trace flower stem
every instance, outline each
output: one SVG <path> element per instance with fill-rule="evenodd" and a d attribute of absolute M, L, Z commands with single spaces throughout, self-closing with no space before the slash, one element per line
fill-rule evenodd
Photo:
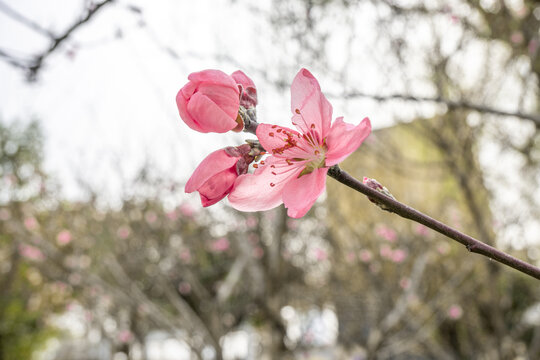
<path fill-rule="evenodd" d="M 483 255 L 515 269 L 519 271 L 540 280 L 540 268 L 525 262 L 484 243 L 449 226 L 425 214 L 365 185 L 337 166 L 339 165 L 334 165 L 328 170 L 328 175 L 345 185 L 365 195 L 374 200 L 378 203 L 384 205 L 387 210 L 400 216 L 414 221 L 424 225 L 464 245 L 471 252 Z"/>

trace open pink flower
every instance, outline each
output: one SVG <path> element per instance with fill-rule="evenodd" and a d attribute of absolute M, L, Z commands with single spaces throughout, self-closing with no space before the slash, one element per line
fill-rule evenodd
<path fill-rule="evenodd" d="M 205 133 L 211 132 L 222 133 L 232 130 L 241 131 L 243 126 L 241 120 L 237 120 L 239 107 L 241 103 L 240 95 L 240 90 L 245 88 L 244 93 L 251 87 L 250 94 L 255 93 L 255 104 L 256 102 L 256 92 L 252 81 L 243 73 L 238 71 L 231 76 L 219 70 L 204 70 L 204 71 L 193 73 L 188 76 L 189 82 L 177 93 L 176 100 L 180 116 L 187 125 L 194 130 Z"/>
<path fill-rule="evenodd" d="M 299 131 L 275 125 L 259 124 L 256 133 L 261 144 L 271 156 L 261 163 L 253 174 L 239 176 L 229 198 L 232 207 L 242 211 L 259 211 L 271 209 L 283 203 L 288 210 L 288 215 L 295 218 L 304 216 L 324 190 L 328 168 L 340 162 L 357 149 L 372 130 L 368 117 L 357 126 L 343 122 L 343 117 L 337 118 L 332 125 L 332 106 L 322 93 L 318 82 L 308 70 L 303 69 L 296 75 L 291 87 L 291 108 L 293 113 L 292 122 Z"/>
<path fill-rule="evenodd" d="M 247 172 L 248 166 L 253 159 L 249 154 L 251 147 L 247 144 L 237 147 L 229 147 L 215 151 L 206 157 L 196 169 L 186 184 L 185 189 L 185 193 L 190 193 L 195 191 L 199 192 L 202 204 L 205 207 L 215 204 L 229 194 L 238 176 Z"/>

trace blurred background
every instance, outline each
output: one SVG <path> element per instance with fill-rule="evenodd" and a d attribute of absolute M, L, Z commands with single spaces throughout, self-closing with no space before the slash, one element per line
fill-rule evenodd
<path fill-rule="evenodd" d="M 398 199 L 537 266 L 540 262 L 540 92 L 540 2 L 521 0 L 440 1 L 388 0 L 157 0 L 149 2 L 138 0 L 0 0 L 0 360 L 346 359 L 540 359 L 540 286 L 536 280 L 474 254 L 424 227 L 381 211 L 363 196 L 328 178 L 327 193 L 302 220 L 288 219 L 282 207 L 263 213 L 237 213 L 224 202 L 202 210 L 197 194 L 185 195 L 182 186 L 200 161 L 214 149 L 243 142 L 247 134 L 197 134 L 179 119 L 174 99 L 190 73 L 211 67 L 231 73 L 239 68 L 255 80 L 259 94 L 258 121 L 290 126 L 289 84 L 301 66 L 313 72 L 333 106 L 335 114 L 356 125 L 367 115 L 376 130 L 341 167 L 358 177 L 369 176 L 382 182 Z"/>

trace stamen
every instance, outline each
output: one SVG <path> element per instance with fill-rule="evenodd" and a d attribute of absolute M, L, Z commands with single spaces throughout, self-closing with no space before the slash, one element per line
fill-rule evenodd
<path fill-rule="evenodd" d="M 275 168 L 275 164 L 274 166 L 273 164 L 269 167 L 274 168 Z"/>
<path fill-rule="evenodd" d="M 300 110 L 299 109 L 295 109 L 295 113 L 298 114 L 300 114 Z"/>
<path fill-rule="evenodd" d="M 274 183 L 270 183 L 270 186 L 273 187 L 276 185 Z"/>
<path fill-rule="evenodd" d="M 279 133 L 283 130 L 281 129 L 277 129 L 276 132 Z"/>
<path fill-rule="evenodd" d="M 258 168 L 258 164 L 253 164 L 254 169 L 255 168 Z"/>
<path fill-rule="evenodd" d="M 315 124 L 311 124 L 311 129 L 315 129 L 316 125 L 315 127 Z"/>
<path fill-rule="evenodd" d="M 276 125 L 274 125 L 270 128 L 274 129 L 278 126 Z"/>
<path fill-rule="evenodd" d="M 274 137 L 274 133 L 272 132 L 270 132 L 269 135 L 270 137 Z"/>
<path fill-rule="evenodd" d="M 276 172 L 272 171 L 271 173 L 274 175 L 277 175 Z"/>
<path fill-rule="evenodd" d="M 262 165 L 265 165 L 265 161 L 260 161 L 261 166 Z"/>

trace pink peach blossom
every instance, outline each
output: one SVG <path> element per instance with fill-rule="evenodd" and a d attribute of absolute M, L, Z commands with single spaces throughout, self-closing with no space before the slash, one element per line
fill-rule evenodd
<path fill-rule="evenodd" d="M 316 249 L 315 250 L 315 259 L 318 261 L 323 261 L 327 259 L 328 255 L 326 251 L 322 249 L 318 248 Z"/>
<path fill-rule="evenodd" d="M 195 213 L 195 212 L 192 206 L 186 203 L 184 203 L 179 206 L 179 210 L 181 214 L 185 217 L 192 217 Z"/>
<path fill-rule="evenodd" d="M 359 258 L 362 262 L 367 263 L 371 261 L 373 257 L 372 251 L 364 249 L 359 252 Z"/>
<path fill-rule="evenodd" d="M 188 76 L 189 81 L 177 94 L 176 101 L 180 116 L 189 127 L 197 131 L 205 133 L 212 132 L 223 133 L 230 130 L 241 131 L 243 127 L 243 122 L 238 116 L 239 107 L 252 108 L 257 105 L 257 92 L 253 81 L 241 71 L 237 71 L 230 75 L 218 70 L 206 70 L 199 72 L 193 73 Z"/>
<path fill-rule="evenodd" d="M 400 263 L 404 261 L 407 257 L 407 253 L 405 250 L 401 249 L 396 249 L 392 252 L 391 256 L 391 260 L 396 263 Z"/>
<path fill-rule="evenodd" d="M 386 258 L 391 258 L 393 253 L 392 249 L 389 245 L 385 244 L 384 244 L 380 246 L 380 256 Z"/>
<path fill-rule="evenodd" d="M 131 232 L 130 226 L 124 225 L 120 227 L 119 227 L 117 231 L 117 236 L 121 239 L 126 239 L 130 236 Z"/>
<path fill-rule="evenodd" d="M 72 238 L 70 231 L 66 230 L 63 230 L 59 232 L 56 239 L 58 245 L 63 246 L 68 244 L 71 242 Z"/>
<path fill-rule="evenodd" d="M 187 295 L 191 293 L 191 285 L 187 282 L 183 281 L 179 283 L 178 287 L 178 291 L 183 295 Z"/>
<path fill-rule="evenodd" d="M 181 251 L 180 250 L 179 257 L 183 263 L 190 263 L 192 258 L 191 253 L 189 249 L 185 249 Z"/>
<path fill-rule="evenodd" d="M 223 237 L 216 240 L 210 245 L 210 250 L 214 252 L 223 252 L 229 249 L 230 245 L 230 243 L 228 239 Z"/>
<path fill-rule="evenodd" d="M 397 234 L 396 231 L 391 228 L 387 226 L 383 225 L 383 226 L 378 227 L 376 231 L 377 235 L 386 240 L 390 242 L 394 242 L 397 238 Z"/>
<path fill-rule="evenodd" d="M 257 211 L 268 210 L 284 203 L 290 217 L 299 218 L 305 215 L 325 189 L 327 169 L 342 161 L 358 148 L 371 131 L 370 121 L 367 117 L 357 126 L 343 122 L 343 117 L 337 118 L 332 125 L 332 107 L 323 94 L 317 81 L 308 70 L 302 68 L 296 76 L 291 87 L 291 108 L 293 113 L 292 122 L 299 131 L 275 125 L 261 124 L 257 127 L 256 134 L 263 148 L 271 154 L 252 174 L 241 175 L 237 180 L 229 198 L 231 205 L 240 211 Z"/>
<path fill-rule="evenodd" d="M 29 260 L 40 261 L 45 259 L 45 257 L 43 253 L 37 248 L 33 246 L 24 244 L 20 244 L 22 245 L 19 245 L 19 252 L 21 256 Z"/>
<path fill-rule="evenodd" d="M 463 312 L 462 307 L 456 304 L 454 304 L 450 306 L 447 313 L 449 318 L 453 320 L 456 320 L 462 317 Z"/>
<path fill-rule="evenodd" d="M 33 217 L 26 217 L 24 221 L 24 226 L 25 226 L 27 230 L 33 230 L 37 228 L 38 224 L 37 220 Z"/>
<path fill-rule="evenodd" d="M 118 340 L 122 343 L 126 343 L 130 342 L 133 338 L 134 337 L 131 331 L 127 330 L 122 330 L 118 335 Z"/>
<path fill-rule="evenodd" d="M 238 87 L 234 78 L 218 70 L 204 70 L 204 71 L 193 73 L 188 76 L 189 81 L 178 93 L 176 97 L 176 101 L 181 118 L 188 126 L 194 130 L 205 133 L 212 132 L 223 133 L 241 126 L 236 121 L 240 104 Z"/>
<path fill-rule="evenodd" d="M 247 172 L 248 166 L 253 159 L 249 154 L 251 147 L 247 144 L 237 147 L 230 147 L 218 150 L 207 156 L 196 169 L 186 184 L 185 189 L 185 193 L 190 193 L 195 191 L 199 192 L 202 205 L 205 207 L 215 204 L 229 194 L 238 176 Z"/>
<path fill-rule="evenodd" d="M 425 236 L 429 235 L 429 228 L 428 228 L 424 225 L 420 224 L 416 224 L 416 225 L 414 230 L 416 234 L 421 236 Z"/>
<path fill-rule="evenodd" d="M 410 279 L 405 277 L 404 277 L 400 279 L 399 285 L 402 289 L 407 290 L 410 286 Z"/>

